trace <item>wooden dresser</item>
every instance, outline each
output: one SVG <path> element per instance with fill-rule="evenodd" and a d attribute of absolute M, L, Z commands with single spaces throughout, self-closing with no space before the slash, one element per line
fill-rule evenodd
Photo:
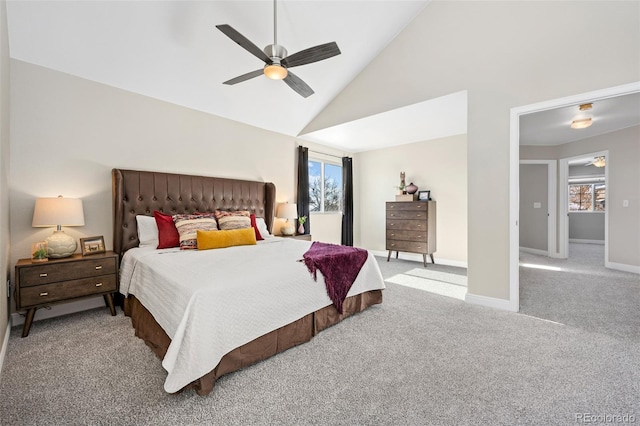
<path fill-rule="evenodd" d="M 435 263 L 433 254 L 436 250 L 436 201 L 415 201 L 411 202 L 386 202 L 386 248 L 388 252 L 388 262 L 394 250 L 398 259 L 398 251 L 423 254 L 424 267 L 428 266 L 426 256 L 429 255 L 432 263 Z"/>

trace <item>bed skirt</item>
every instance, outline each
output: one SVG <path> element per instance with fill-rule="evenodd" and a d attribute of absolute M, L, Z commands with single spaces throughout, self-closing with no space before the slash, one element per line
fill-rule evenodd
<path fill-rule="evenodd" d="M 310 341 L 313 336 L 325 329 L 356 313 L 360 312 L 375 304 L 382 303 L 382 290 L 374 290 L 346 298 L 343 304 L 343 314 L 339 314 L 332 304 L 256 339 L 227 353 L 213 370 L 183 388 L 180 392 L 187 389 L 194 389 L 197 394 L 203 396 L 209 394 L 213 389 L 216 380 L 223 375 L 236 371 L 300 344 Z M 163 359 L 171 341 L 169 337 L 156 321 L 151 314 L 133 295 L 129 295 L 124 301 L 124 314 L 131 317 L 132 323 L 136 336 L 144 340 L 159 358 Z"/>

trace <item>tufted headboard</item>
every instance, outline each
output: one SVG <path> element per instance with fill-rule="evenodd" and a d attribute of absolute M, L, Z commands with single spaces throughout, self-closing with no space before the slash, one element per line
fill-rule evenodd
<path fill-rule="evenodd" d="M 275 201 L 275 187 L 273 183 L 157 172 L 112 169 L 114 236 L 113 241 L 114 251 L 122 256 L 128 249 L 139 246 L 136 215 L 145 215 L 152 216 L 155 210 L 170 214 L 179 214 L 199 212 L 212 212 L 216 210 L 247 210 L 259 217 L 263 217 L 270 232 L 273 225 Z"/>

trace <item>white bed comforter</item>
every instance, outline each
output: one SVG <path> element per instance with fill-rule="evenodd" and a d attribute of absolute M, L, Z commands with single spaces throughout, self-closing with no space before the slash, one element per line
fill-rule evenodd
<path fill-rule="evenodd" d="M 171 249 L 137 248 L 128 250 L 123 258 L 120 274 L 120 292 L 125 295 L 132 294 L 148 309 L 172 340 L 162 364 L 168 373 L 163 389 L 170 393 L 175 392 L 212 370 L 226 353 L 263 335 L 331 304 L 326 292 L 324 280 L 320 273 L 315 283 L 303 262 L 298 262 L 312 243 L 293 239 L 271 238 L 254 245 L 204 251 Z M 347 296 L 356 295 L 366 291 L 385 288 L 379 268 L 374 257 L 370 254 Z"/>

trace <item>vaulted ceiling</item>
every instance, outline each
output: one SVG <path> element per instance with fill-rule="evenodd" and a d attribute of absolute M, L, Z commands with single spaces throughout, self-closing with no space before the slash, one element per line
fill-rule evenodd
<path fill-rule="evenodd" d="M 342 54 L 322 61 L 297 67 L 292 70 L 316 92 L 304 99 L 284 83 L 260 76 L 235 85 L 222 85 L 225 80 L 262 68 L 264 63 L 241 47 L 216 28 L 220 24 L 229 24 L 261 49 L 274 42 L 274 4 L 272 0 L 242 1 L 210 1 L 170 0 L 166 1 L 12 0 L 7 2 L 10 54 L 12 58 L 275 132 L 354 152 L 466 133 L 467 114 L 466 91 L 452 94 L 306 134 L 300 133 L 418 14 L 429 13 L 429 0 L 285 0 L 277 2 L 277 40 L 291 53 L 335 40 Z M 592 111 L 597 115 L 592 128 L 579 132 L 568 129 L 567 120 L 575 112 L 570 108 L 525 115 L 521 124 L 522 144 L 558 144 L 640 122 L 637 96 L 621 106 L 613 100 L 597 104 Z M 606 121 L 616 113 L 618 107 L 635 112 L 634 118 L 623 113 L 616 122 Z"/>

